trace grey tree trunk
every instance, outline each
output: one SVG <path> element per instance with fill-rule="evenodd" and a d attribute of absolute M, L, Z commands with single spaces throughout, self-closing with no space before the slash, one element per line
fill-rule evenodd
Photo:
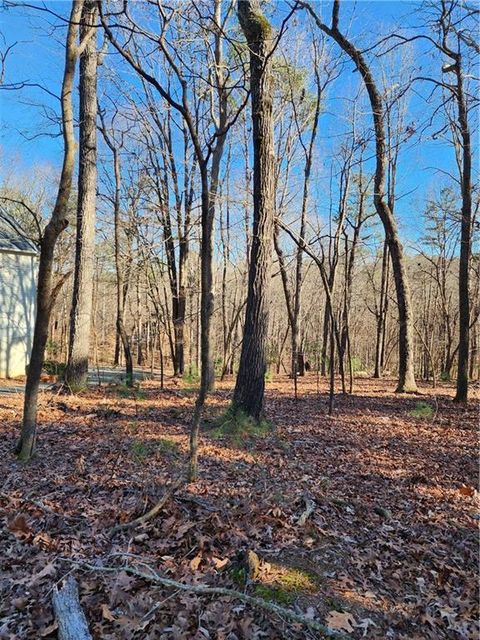
<path fill-rule="evenodd" d="M 56 200 L 51 218 L 45 229 L 41 244 L 37 290 L 37 311 L 34 329 L 33 343 L 26 382 L 21 437 L 15 449 L 21 460 L 28 461 L 35 451 L 36 433 L 37 406 L 40 378 L 42 369 L 52 307 L 53 289 L 52 276 L 55 246 L 59 236 L 68 224 L 68 203 L 70 197 L 75 155 L 74 122 L 73 116 L 72 95 L 76 63 L 79 53 L 76 42 L 83 0 L 74 0 L 71 10 L 66 42 L 65 63 L 61 94 L 61 105 L 63 129 L 64 153 L 62 171 Z"/>
<path fill-rule="evenodd" d="M 256 419 L 263 416 L 265 377 L 267 366 L 268 294 L 272 256 L 274 221 L 274 177 L 275 171 L 272 102 L 271 48 L 271 27 L 259 10 L 258 3 L 248 0 L 239 0 L 237 7 L 238 17 L 250 49 L 250 80 L 254 158 L 253 177 L 253 230 L 244 334 L 238 374 L 232 403 L 234 411 L 241 412 Z"/>
<path fill-rule="evenodd" d="M 214 308 L 213 271 L 213 229 L 221 160 L 223 153 L 226 137 L 227 103 L 223 63 L 223 50 L 221 24 L 221 0 L 215 0 L 214 8 L 215 20 L 215 70 L 217 86 L 218 108 L 218 120 L 216 145 L 213 147 L 210 180 L 208 174 L 208 159 L 203 158 L 201 153 L 197 152 L 201 183 L 201 279 L 200 322 L 200 358 L 201 366 L 200 385 L 190 432 L 189 481 L 195 481 L 198 475 L 198 440 L 201 417 L 208 393 L 215 385 L 213 353 L 211 342 L 211 324 Z"/>
<path fill-rule="evenodd" d="M 53 607 L 58 627 L 58 640 L 91 640 L 92 638 L 88 628 L 88 623 L 79 601 L 79 595 L 77 581 L 70 574 L 64 581 L 60 589 L 55 585 L 53 592 Z"/>
<path fill-rule="evenodd" d="M 388 305 L 388 283 L 389 273 L 388 274 L 389 259 L 388 244 L 385 241 L 383 249 L 380 293 L 377 316 L 376 317 L 376 338 L 374 378 L 381 378 L 382 374 L 385 334 L 384 330 Z"/>
<path fill-rule="evenodd" d="M 92 309 L 94 270 L 97 172 L 96 164 L 97 64 L 96 28 L 90 37 L 80 58 L 80 78 L 79 85 L 80 107 L 79 168 L 75 267 L 70 327 L 69 353 L 65 375 L 65 379 L 70 389 L 77 390 L 87 387 L 88 361 L 90 346 L 90 334 Z M 93 0 L 86 0 L 82 11 L 80 33 L 80 40 L 95 26 L 97 14 L 97 3 Z"/>

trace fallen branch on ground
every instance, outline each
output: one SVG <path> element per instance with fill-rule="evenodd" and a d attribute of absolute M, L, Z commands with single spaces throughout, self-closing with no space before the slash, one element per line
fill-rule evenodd
<path fill-rule="evenodd" d="M 307 520 L 314 511 L 316 507 L 315 501 L 309 498 L 305 497 L 303 499 L 305 503 L 306 507 L 304 511 L 298 519 L 297 524 L 300 526 L 304 526 Z"/>
<path fill-rule="evenodd" d="M 78 587 L 76 580 L 70 575 L 64 579 L 60 590 L 56 585 L 53 590 L 53 607 L 56 621 L 58 625 L 58 640 L 92 640 L 88 627 L 87 619 L 80 605 Z"/>
<path fill-rule="evenodd" d="M 137 527 L 144 524 L 148 521 L 156 516 L 170 498 L 180 486 L 184 485 L 186 481 L 183 476 L 176 479 L 171 485 L 159 501 L 148 512 L 132 521 L 125 523 L 119 524 L 113 527 L 110 532 L 111 537 L 119 531 Z"/>
<path fill-rule="evenodd" d="M 84 562 L 79 562 L 64 558 L 63 560 L 77 565 L 81 568 L 97 572 L 104 572 L 113 573 L 122 571 L 134 576 L 182 591 L 203 595 L 212 595 L 223 596 L 242 601 L 254 607 L 263 609 L 320 633 L 325 638 L 334 638 L 338 640 L 351 640 L 350 636 L 335 631 L 318 622 L 275 603 L 228 588 L 207 586 L 199 584 L 193 585 L 182 583 L 162 576 L 147 565 L 150 572 L 146 573 L 128 565 L 117 568 L 106 566 L 100 567 Z"/>

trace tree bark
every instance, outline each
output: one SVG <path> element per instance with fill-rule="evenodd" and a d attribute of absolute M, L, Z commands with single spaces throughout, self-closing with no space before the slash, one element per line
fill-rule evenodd
<path fill-rule="evenodd" d="M 79 22 L 84 0 L 74 0 L 71 10 L 66 42 L 65 63 L 61 94 L 61 105 L 63 129 L 64 153 L 62 170 L 55 205 L 41 241 L 36 302 L 37 311 L 34 329 L 33 343 L 26 382 L 21 436 L 16 448 L 21 460 L 26 461 L 30 459 L 35 449 L 38 394 L 45 349 L 47 340 L 52 306 L 52 276 L 55 246 L 59 236 L 68 224 L 68 206 L 71 190 L 75 153 L 74 125 L 72 95 L 76 63 L 79 53 L 76 43 Z"/>
<path fill-rule="evenodd" d="M 462 59 L 460 53 L 456 56 L 456 66 L 457 88 L 456 95 L 458 111 L 458 121 L 462 142 L 461 192 L 462 196 L 461 223 L 461 235 L 458 288 L 459 294 L 459 337 L 457 382 L 455 402 L 466 402 L 468 398 L 469 348 L 470 305 L 469 284 L 469 270 L 471 239 L 472 213 L 471 150 L 471 141 L 466 102 L 463 87 Z"/>
<path fill-rule="evenodd" d="M 251 0 L 239 0 L 237 6 L 238 18 L 250 48 L 250 80 L 254 158 L 253 177 L 253 230 L 244 334 L 238 374 L 232 403 L 234 411 L 241 412 L 258 420 L 263 415 L 265 379 L 267 367 L 268 295 L 272 254 L 274 219 L 274 175 L 275 171 L 273 130 L 271 58 L 269 54 L 271 46 L 271 27 L 259 10 L 258 3 Z"/>
<path fill-rule="evenodd" d="M 75 266 L 70 327 L 69 355 L 65 375 L 65 380 L 71 389 L 78 390 L 87 387 L 88 362 L 90 343 L 90 336 L 94 272 L 97 168 L 96 169 L 97 63 L 96 28 L 94 34 L 90 37 L 80 58 L 80 78 L 79 82 L 80 112 L 78 195 Z M 86 0 L 82 11 L 80 33 L 80 40 L 96 25 L 97 5 L 95 0 Z"/>
<path fill-rule="evenodd" d="M 381 378 L 382 374 L 385 336 L 385 327 L 388 299 L 388 283 L 389 275 L 388 271 L 389 259 L 388 244 L 384 242 L 382 258 L 381 283 L 378 311 L 376 318 L 376 338 L 374 378 Z"/>
<path fill-rule="evenodd" d="M 53 607 L 58 627 L 58 640 L 91 640 L 92 637 L 89 631 L 87 620 L 79 602 L 79 595 L 77 581 L 70 575 L 65 579 L 61 588 L 55 586 L 53 592 Z"/>

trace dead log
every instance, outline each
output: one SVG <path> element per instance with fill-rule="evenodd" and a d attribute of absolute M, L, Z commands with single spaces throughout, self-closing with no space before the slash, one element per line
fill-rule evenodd
<path fill-rule="evenodd" d="M 53 592 L 53 607 L 58 628 L 58 640 L 92 640 L 88 627 L 87 620 L 80 604 L 78 586 L 74 577 L 70 575 L 65 578 L 60 589 L 55 585 Z"/>

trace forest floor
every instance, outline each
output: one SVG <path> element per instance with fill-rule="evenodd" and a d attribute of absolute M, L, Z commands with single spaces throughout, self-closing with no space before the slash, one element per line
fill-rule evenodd
<path fill-rule="evenodd" d="M 74 397 L 43 390 L 40 399 L 37 457 L 26 466 L 19 464 L 12 453 L 21 419 L 21 393 L 0 396 L 0 521 L 0 638 L 12 640 L 57 637 L 51 602 L 53 586 L 68 573 L 74 573 L 80 584 L 81 601 L 94 638 L 122 640 L 142 639 L 311 639 L 324 637 L 322 633 L 226 595 L 207 596 L 165 587 L 125 572 L 126 564 L 146 573 L 151 566 L 161 575 L 191 585 L 205 584 L 235 589 L 291 609 L 352 638 L 423 640 L 478 638 L 477 538 L 480 515 L 476 485 L 478 466 L 478 396 L 465 407 L 452 404 L 453 387 L 423 388 L 418 396 L 395 395 L 393 380 L 357 380 L 354 396 L 337 396 L 334 416 L 327 417 L 326 383 L 311 374 L 299 381 L 299 399 L 293 400 L 292 381 L 281 376 L 268 384 L 267 415 L 275 430 L 260 437 L 230 439 L 207 427 L 228 404 L 233 382 L 220 383 L 210 399 L 200 452 L 199 482 L 179 488 L 156 517 L 141 527 L 111 534 L 113 526 L 145 513 L 160 497 L 185 464 L 195 390 L 169 378 L 162 392 L 157 381 L 144 382 L 133 392 L 120 385 L 93 389 Z M 241 550 L 257 553 L 261 564 L 246 582 Z M 307 503 L 316 508 L 304 523 L 298 521 Z M 110 574 L 104 571 L 106 566 L 119 568 Z M 71 562 L 93 565 L 94 570 Z"/>

